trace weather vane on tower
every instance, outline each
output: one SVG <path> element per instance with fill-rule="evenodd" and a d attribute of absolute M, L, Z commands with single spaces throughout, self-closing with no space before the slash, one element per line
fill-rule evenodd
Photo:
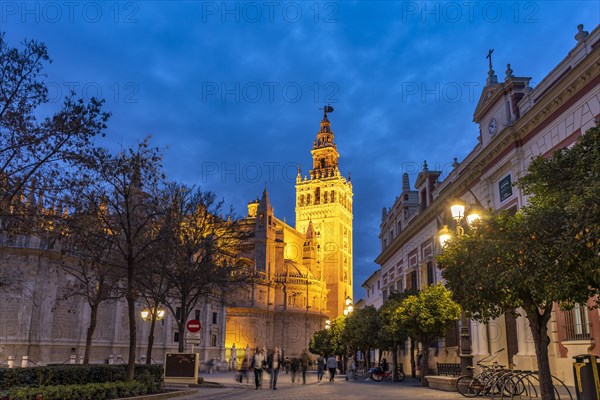
<path fill-rule="evenodd" d="M 327 119 L 327 113 L 330 113 L 334 111 L 334 108 L 330 105 L 329 104 L 323 107 L 324 108 L 319 108 L 319 110 L 323 110 L 324 112 L 324 119 Z"/>

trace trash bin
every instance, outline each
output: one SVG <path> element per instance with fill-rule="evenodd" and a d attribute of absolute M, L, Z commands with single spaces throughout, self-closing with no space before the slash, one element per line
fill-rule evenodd
<path fill-rule="evenodd" d="M 600 399 L 600 382 L 598 357 L 587 354 L 572 357 L 576 360 L 574 361 L 573 368 L 576 392 L 578 400 L 596 400 Z"/>

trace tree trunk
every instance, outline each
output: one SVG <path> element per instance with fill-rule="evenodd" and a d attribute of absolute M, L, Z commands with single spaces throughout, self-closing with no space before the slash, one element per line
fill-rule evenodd
<path fill-rule="evenodd" d="M 185 327 L 183 321 L 178 321 L 178 330 L 179 334 L 178 351 L 180 353 L 184 352 L 184 343 L 185 337 L 184 339 L 185 331 Z"/>
<path fill-rule="evenodd" d="M 412 378 L 416 378 L 416 372 L 415 353 L 415 341 L 411 337 L 410 342 L 410 346 L 411 348 L 410 353 L 411 373 Z"/>
<path fill-rule="evenodd" d="M 393 376 L 393 380 L 394 382 L 398 382 L 399 381 L 398 372 L 398 347 L 396 343 L 394 341 L 393 345 L 392 352 Z"/>
<path fill-rule="evenodd" d="M 540 386 L 540 394 L 542 400 L 555 400 L 555 396 L 548 354 L 548 348 L 550 341 L 548 334 L 547 325 L 551 315 L 552 306 L 546 306 L 541 315 L 536 306 L 523 306 L 523 307 L 527 315 L 534 342 L 538 367 L 538 374 Z"/>
<path fill-rule="evenodd" d="M 428 382 L 426 378 L 427 373 L 428 375 L 429 369 L 429 347 L 430 347 L 429 343 L 423 343 L 422 363 L 421 368 L 421 385 L 424 386 L 428 386 Z"/>
<path fill-rule="evenodd" d="M 134 378 L 136 355 L 136 326 L 135 303 L 135 296 L 133 287 L 131 279 L 128 285 L 127 298 L 128 311 L 129 327 L 129 350 L 127 370 L 126 381 L 131 382 Z"/>
<path fill-rule="evenodd" d="M 154 337 L 154 332 L 156 320 L 156 314 L 158 309 L 158 305 L 155 305 L 153 309 L 152 309 L 150 330 L 148 338 L 148 343 L 146 355 L 146 364 L 149 365 L 151 364 L 152 356 L 152 352 Z"/>
<path fill-rule="evenodd" d="M 94 305 L 91 305 L 90 323 L 87 329 L 86 338 L 85 352 L 84 353 L 83 364 L 89 364 L 90 355 L 93 336 L 97 325 L 97 314 L 99 306 L 99 303 L 95 303 Z"/>

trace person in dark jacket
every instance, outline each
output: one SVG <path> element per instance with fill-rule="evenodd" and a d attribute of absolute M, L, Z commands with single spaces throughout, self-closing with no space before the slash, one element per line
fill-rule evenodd
<path fill-rule="evenodd" d="M 317 373 L 318 383 L 320 383 L 323 377 L 324 373 L 325 363 L 326 361 L 324 356 L 323 355 L 319 355 L 316 360 L 317 366 Z"/>
<path fill-rule="evenodd" d="M 307 350 L 305 349 L 302 354 L 300 360 L 301 367 L 302 373 L 302 378 L 303 384 L 306 384 L 306 373 L 309 365 L 311 361 L 311 359 L 309 355 Z"/>
<path fill-rule="evenodd" d="M 296 375 L 300 368 L 300 361 L 297 357 L 293 357 L 290 361 L 290 365 L 291 375 L 292 384 L 294 384 L 296 379 Z"/>
<path fill-rule="evenodd" d="M 334 355 L 330 355 L 328 359 L 327 360 L 327 364 L 326 364 L 330 374 L 330 378 L 329 380 L 330 382 L 334 382 L 335 372 L 336 374 L 337 362 L 336 358 Z"/>

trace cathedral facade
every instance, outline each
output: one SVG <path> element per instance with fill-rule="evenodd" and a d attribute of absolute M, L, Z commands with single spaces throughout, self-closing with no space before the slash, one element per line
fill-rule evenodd
<path fill-rule="evenodd" d="M 339 156 L 327 114 L 331 109 L 327 108 L 312 148 L 313 167 L 304 178 L 299 168 L 296 182 L 296 228 L 275 217 L 266 188 L 260 200 L 250 201 L 245 221 L 251 237 L 238 255 L 238 261 L 256 270 L 260 277 L 260 282 L 232 294 L 228 300 L 225 347 L 229 349 L 233 347 L 251 349 L 264 346 L 271 348 L 279 345 L 288 356 L 298 355 L 307 347 L 313 333 L 324 328 L 326 320 L 342 314 L 346 298 L 352 296 L 352 186 L 350 180 L 341 175 L 338 165 Z M 236 353 L 237 358 L 244 357 L 245 351 Z"/>
<path fill-rule="evenodd" d="M 199 320 L 203 327 L 193 349 L 204 362 L 213 359 L 221 362 L 217 365 L 233 367 L 234 358 L 239 364 L 244 355 L 259 346 L 281 347 L 286 355 L 294 356 L 306 349 L 313 333 L 325 327 L 325 321 L 341 314 L 345 297 L 352 294 L 352 185 L 339 173 L 338 156 L 329 122 L 325 114 L 312 150 L 313 164 L 309 177 L 303 178 L 299 170 L 296 186 L 296 226 L 292 227 L 275 215 L 266 189 L 259 200 L 251 201 L 243 225 L 249 236 L 237 249 L 232 261 L 256 271 L 259 278 L 253 285 L 227 293 L 222 298 L 204 296 L 188 317 Z M 40 237 L 20 235 L 9 237 L 0 233 L 0 366 L 13 367 L 54 363 L 80 363 L 83 359 L 87 327 L 91 318 L 89 304 L 81 297 L 64 295 L 75 279 L 61 266 L 78 261 L 65 258 L 59 242 L 49 242 Z M 90 362 L 95 363 L 123 363 L 129 347 L 127 304 L 122 300 L 101 303 L 98 312 L 98 324 L 94 335 Z M 154 336 L 153 362 L 161 362 L 166 352 L 176 352 L 180 341 L 185 341 L 185 350 L 191 350 L 191 341 L 186 337 L 179 337 L 176 321 L 172 313 L 166 313 L 165 318 L 155 325 Z M 136 361 L 144 363 L 150 326 L 138 315 Z M 41 198 L 37 202 L 32 190 L 25 203 L 39 214 L 46 212 Z M 137 306 L 140 312 L 147 305 L 140 301 Z"/>

